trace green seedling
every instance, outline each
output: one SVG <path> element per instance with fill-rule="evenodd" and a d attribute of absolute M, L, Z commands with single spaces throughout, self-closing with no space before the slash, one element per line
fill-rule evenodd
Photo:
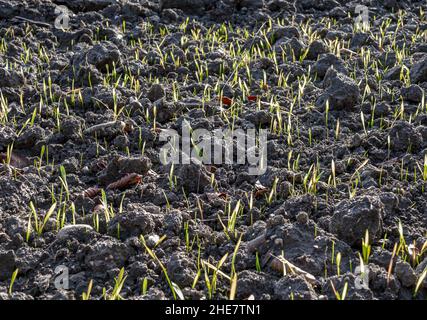
<path fill-rule="evenodd" d="M 120 292 L 121 292 L 127 276 L 124 275 L 125 271 L 122 267 L 118 275 L 114 280 L 115 281 L 115 285 L 111 294 L 107 296 L 106 296 L 108 300 L 123 300 L 123 298 L 120 294 Z"/>
<path fill-rule="evenodd" d="M 164 275 L 171 291 L 174 299 L 177 300 L 178 296 L 177 291 L 177 286 L 173 284 L 169 276 L 166 268 L 156 255 L 147 245 L 143 236 L 141 234 L 140 239 L 140 240 L 142 244 L 148 253 L 152 258 L 160 267 L 161 268 Z"/>
<path fill-rule="evenodd" d="M 330 283 L 337 300 L 341 300 L 339 301 L 345 300 L 346 296 L 347 296 L 348 288 L 348 282 L 345 282 L 342 292 L 340 293 L 336 290 L 334 285 L 331 279 Z"/>
<path fill-rule="evenodd" d="M 82 293 L 82 300 L 90 300 L 90 295 L 92 290 L 93 284 L 93 280 L 90 280 L 89 284 L 88 285 L 87 291 Z"/>
<path fill-rule="evenodd" d="M 367 229 L 365 233 L 365 236 L 362 240 L 362 254 L 363 260 L 365 264 L 368 264 L 369 258 L 371 251 L 371 246 L 369 243 L 369 230 Z"/>
<path fill-rule="evenodd" d="M 20 269 L 16 269 L 13 273 L 11 279 L 8 292 L 9 296 L 12 296 L 13 290 L 13 286 L 17 277 L 19 270 Z"/>
<path fill-rule="evenodd" d="M 56 203 L 53 204 L 47 212 L 42 220 L 38 215 L 34 205 L 32 201 L 30 202 L 30 206 L 31 214 L 30 212 L 28 223 L 26 236 L 26 240 L 28 243 L 31 233 L 31 229 L 32 219 L 34 219 L 34 227 L 37 234 L 39 237 L 43 232 L 44 228 L 47 222 L 54 212 L 56 208 Z"/>

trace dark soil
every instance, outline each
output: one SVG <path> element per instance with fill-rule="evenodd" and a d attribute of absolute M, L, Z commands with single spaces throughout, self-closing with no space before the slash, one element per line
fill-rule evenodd
<path fill-rule="evenodd" d="M 115 282 L 122 267 L 126 278 L 119 294 L 122 299 L 174 299 L 162 267 L 175 285 L 175 293 L 188 299 L 229 299 L 231 283 L 228 276 L 237 277 L 236 299 L 335 299 L 347 287 L 346 299 L 427 299 L 427 279 L 420 279 L 427 266 L 427 34 L 426 1 L 386 0 L 343 1 L 225 0 L 0 0 L 0 299 L 80 299 L 92 280 L 91 299 L 113 298 Z M 158 139 L 163 129 L 180 130 L 186 122 L 194 129 L 256 128 L 269 130 L 267 171 L 259 176 L 248 175 L 248 165 L 210 165 L 199 163 L 165 166 L 159 161 L 159 152 L 164 143 Z M 361 288 L 357 271 L 367 229 L 372 250 L 365 264 L 369 282 Z M 370 30 L 355 28 L 355 9 L 358 4 L 369 6 Z M 69 30 L 54 28 L 57 7 L 64 4 L 70 11 Z M 233 208 L 239 208 L 235 228 L 229 227 Z M 218 276 L 215 290 L 208 289 L 213 277 Z M 17 275 L 9 295 L 10 280 L 17 269 Z M 60 279 L 68 280 L 68 286 L 57 287 Z M 52 215 L 46 216 L 53 203 L 57 203 Z"/>

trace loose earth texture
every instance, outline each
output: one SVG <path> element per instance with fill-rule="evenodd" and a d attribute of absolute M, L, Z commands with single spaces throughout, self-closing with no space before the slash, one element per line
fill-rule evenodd
<path fill-rule="evenodd" d="M 0 0 L 0 299 L 320 299 L 427 299 L 427 1 L 387 0 L 300 0 Z M 201 137 L 182 138 L 183 130 L 211 132 L 218 130 L 266 131 L 266 168 L 258 174 L 250 173 L 250 162 L 210 163 L 203 161 L 207 148 L 196 148 Z M 199 157 L 190 162 L 164 163 L 159 156 L 166 144 L 161 135 L 173 129 Z M 262 141 L 248 149 L 232 138 L 235 154 L 261 149 Z"/>

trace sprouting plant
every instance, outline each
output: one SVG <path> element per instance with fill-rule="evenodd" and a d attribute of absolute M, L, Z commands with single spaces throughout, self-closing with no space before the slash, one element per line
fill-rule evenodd
<path fill-rule="evenodd" d="M 236 244 L 235 249 L 234 248 L 231 264 L 231 278 L 233 278 L 233 276 L 237 275 L 237 272 L 235 267 L 236 257 L 238 251 L 241 243 L 242 238 L 242 234 Z"/>
<path fill-rule="evenodd" d="M 156 104 L 153 108 L 153 128 L 154 132 L 156 131 L 157 127 L 157 107 Z"/>
<path fill-rule="evenodd" d="M 426 267 L 421 274 L 418 279 L 416 285 L 413 296 L 416 297 L 417 294 L 427 275 L 427 267 Z"/>
<path fill-rule="evenodd" d="M 182 191 L 185 202 L 188 210 L 190 209 L 190 203 L 187 195 L 186 194 L 185 190 L 182 186 Z"/>
<path fill-rule="evenodd" d="M 269 206 L 272 202 L 274 197 L 276 196 L 277 192 L 278 177 L 275 177 L 272 187 L 269 194 L 267 198 L 267 203 Z"/>
<path fill-rule="evenodd" d="M 335 163 L 333 159 L 332 158 L 331 165 L 331 169 L 333 184 L 333 185 L 336 189 L 337 184 L 336 183 L 336 176 Z"/>
<path fill-rule="evenodd" d="M 126 192 L 124 192 L 121 198 L 119 205 L 119 214 L 122 214 L 123 212 L 123 204 L 126 196 Z"/>
<path fill-rule="evenodd" d="M 330 283 L 337 300 L 345 300 L 347 294 L 348 288 L 348 282 L 345 282 L 342 292 L 340 293 L 336 290 L 334 285 L 331 279 Z"/>
<path fill-rule="evenodd" d="M 153 249 L 157 248 L 162 243 L 167 239 L 167 235 L 162 235 L 164 236 L 160 237 L 154 245 Z"/>
<path fill-rule="evenodd" d="M 225 262 L 228 256 L 228 253 L 226 253 L 215 266 L 204 260 L 202 260 L 202 264 L 204 272 L 205 278 L 205 283 L 208 290 L 208 293 L 209 299 L 212 299 L 216 291 L 216 290 L 218 275 L 220 275 L 230 281 L 232 279 L 220 270 L 222 266 Z M 209 278 L 209 269 L 212 269 L 213 271 L 212 279 Z"/>
<path fill-rule="evenodd" d="M 391 258 L 389 262 L 387 273 L 387 284 L 389 284 L 391 277 L 393 265 L 393 262 L 397 252 L 398 248 L 397 242 L 396 244 L 395 242 L 393 249 Z"/>
<path fill-rule="evenodd" d="M 42 166 L 43 157 L 45 153 L 46 149 L 46 147 L 44 144 L 41 148 L 40 155 L 38 159 L 39 160 L 34 160 L 35 162 L 35 167 L 36 167 L 39 174 L 40 175 L 41 166 Z"/>
<path fill-rule="evenodd" d="M 201 252 L 202 246 L 198 236 L 196 236 L 197 250 L 197 257 L 196 261 L 197 269 L 197 273 L 194 279 L 193 283 L 192 288 L 196 288 L 195 287 L 201 274 Z"/>
<path fill-rule="evenodd" d="M 340 272 L 341 260 L 342 257 L 340 252 L 338 252 L 336 256 L 336 261 L 337 271 L 337 275 L 340 276 Z"/>
<path fill-rule="evenodd" d="M 113 218 L 115 215 L 113 208 L 110 206 L 109 206 L 106 193 L 104 189 L 101 189 L 101 202 L 105 217 L 107 223 L 108 222 L 109 222 L 111 218 Z"/>
<path fill-rule="evenodd" d="M 422 176 L 423 182 L 424 182 L 422 186 L 422 192 L 426 191 L 425 190 L 425 186 L 427 183 L 427 154 L 425 154 L 424 159 L 423 167 L 422 168 L 417 164 Z"/>
<path fill-rule="evenodd" d="M 239 201 L 236 204 L 236 205 L 232 212 L 230 214 L 230 210 L 228 210 L 228 222 L 226 230 L 227 235 L 228 234 L 234 234 L 235 237 L 236 233 L 235 235 L 235 230 L 237 219 L 237 217 L 242 213 L 244 209 L 239 199 Z"/>
<path fill-rule="evenodd" d="M 189 223 L 188 221 L 184 223 L 184 234 L 186 249 L 188 253 L 191 249 L 190 242 L 189 227 Z"/>
<path fill-rule="evenodd" d="M 113 105 L 113 109 L 114 119 L 117 120 L 122 112 L 123 112 L 124 108 L 119 108 L 118 101 L 117 93 L 115 88 L 112 89 Z"/>
<path fill-rule="evenodd" d="M 399 243 L 397 251 L 397 254 L 401 253 L 401 256 L 403 260 L 406 260 L 406 255 L 407 247 L 406 242 L 404 237 L 403 228 L 401 221 L 399 219 L 398 225 L 399 239 Z"/>
<path fill-rule="evenodd" d="M 32 218 L 34 218 L 34 226 L 36 233 L 40 236 L 43 232 L 45 226 L 47 222 L 56 209 L 56 203 L 53 204 L 45 215 L 42 221 L 38 215 L 34 205 L 32 201 L 30 201 L 30 206 L 31 212 L 29 218 L 27 229 L 26 240 L 28 243 L 31 233 L 31 228 Z"/>
<path fill-rule="evenodd" d="M 230 291 L 229 300 L 234 300 L 237 290 L 237 272 L 236 275 L 235 273 L 231 279 L 231 284 Z"/>
<path fill-rule="evenodd" d="M 168 196 L 167 195 L 163 189 L 162 188 L 162 192 L 166 202 L 166 211 L 169 211 L 171 207 Z"/>
<path fill-rule="evenodd" d="M 169 184 L 170 190 L 173 190 L 174 188 L 174 163 L 172 163 L 170 168 L 169 177 Z"/>
<path fill-rule="evenodd" d="M 145 240 L 143 236 L 141 234 L 140 239 L 140 240 L 142 244 L 148 253 L 152 258 L 160 267 L 161 268 L 164 275 L 171 291 L 174 299 L 177 300 L 177 286 L 173 284 L 169 276 L 166 268 L 156 255 L 147 245 Z"/>
<path fill-rule="evenodd" d="M 349 184 L 348 189 L 349 187 L 349 197 L 350 199 L 354 198 L 357 192 L 357 188 L 359 184 L 360 180 L 360 175 L 359 173 L 362 168 L 369 162 L 369 159 L 366 159 L 355 171 L 350 178 Z"/>
<path fill-rule="evenodd" d="M 0 123 L 2 123 L 4 124 L 8 122 L 8 119 L 9 107 L 7 99 L 4 97 L 2 92 L 0 92 Z"/>
<path fill-rule="evenodd" d="M 335 136 L 335 140 L 339 140 L 340 130 L 340 120 L 338 119 L 336 123 Z"/>
<path fill-rule="evenodd" d="M 70 207 L 72 218 L 72 224 L 75 225 L 76 223 L 76 211 L 74 202 L 73 201 L 70 205 Z"/>
<path fill-rule="evenodd" d="M 369 260 L 369 258 L 371 251 L 371 246 L 369 243 L 369 230 L 367 229 L 365 233 L 365 237 L 362 240 L 362 255 L 364 263 L 367 264 Z"/>
<path fill-rule="evenodd" d="M 335 241 L 332 240 L 331 253 L 331 260 L 332 266 L 335 262 Z"/>
<path fill-rule="evenodd" d="M 59 203 L 62 203 L 62 207 L 59 208 L 56 217 L 56 221 L 57 231 L 58 231 L 64 227 L 66 220 L 66 202 L 62 202 L 62 193 L 61 191 L 60 199 Z"/>
<path fill-rule="evenodd" d="M 234 300 L 237 290 L 237 281 L 238 277 L 237 272 L 235 266 L 236 255 L 238 251 L 239 247 L 241 243 L 242 236 L 241 235 L 235 247 L 232 258 L 232 264 L 231 277 L 230 275 L 231 280 L 230 289 L 229 300 Z"/>
<path fill-rule="evenodd" d="M 363 112 L 362 110 L 360 114 L 362 125 L 365 135 L 368 135 L 365 122 L 365 117 Z"/>
<path fill-rule="evenodd" d="M 99 216 L 98 212 L 94 212 L 96 213 L 93 216 L 93 225 L 96 231 L 99 232 Z"/>
<path fill-rule="evenodd" d="M 329 102 L 329 98 L 327 101 L 326 99 L 325 110 L 325 124 L 327 133 L 328 133 L 328 129 L 329 113 L 330 106 Z"/>
<path fill-rule="evenodd" d="M 70 199 L 70 193 L 68 185 L 66 176 L 67 176 L 66 172 L 65 167 L 61 165 L 60 168 L 60 176 L 59 178 L 62 185 L 66 193 L 66 200 L 69 201 Z"/>
<path fill-rule="evenodd" d="M 196 198 L 198 211 L 200 215 L 200 217 L 203 221 L 204 217 L 203 208 L 202 202 L 201 202 L 199 197 Z M 195 221 L 196 219 L 196 212 L 195 214 Z"/>
<path fill-rule="evenodd" d="M 256 257 L 255 255 L 256 261 L 255 259 L 256 268 L 257 272 L 261 272 L 261 267 L 259 255 L 258 251 L 256 251 Z"/>
<path fill-rule="evenodd" d="M 387 150 L 388 150 L 387 154 L 387 158 L 390 158 L 391 146 L 391 138 L 389 134 L 387 137 Z"/>
<path fill-rule="evenodd" d="M 322 173 L 319 172 L 319 166 L 315 164 L 312 164 L 303 179 L 303 183 L 304 189 L 306 193 L 311 193 L 315 195 L 317 192 L 317 185 L 320 180 Z"/>
<path fill-rule="evenodd" d="M 13 149 L 14 145 L 13 143 L 7 146 L 6 155 L 6 164 L 9 165 L 10 165 L 12 157 Z"/>
<path fill-rule="evenodd" d="M 30 125 L 31 127 L 34 126 L 35 121 L 38 113 L 38 109 L 36 108 L 34 108 L 32 115 L 30 119 Z"/>
<path fill-rule="evenodd" d="M 91 291 L 93 286 L 93 280 L 90 280 L 89 284 L 88 285 L 87 291 L 82 293 L 82 300 L 89 300 L 90 298 Z"/>
<path fill-rule="evenodd" d="M 120 294 L 120 291 L 121 293 L 125 281 L 127 277 L 127 276 L 124 275 L 125 271 L 122 267 L 118 275 L 114 280 L 115 281 L 115 285 L 111 294 L 109 295 L 108 296 L 108 300 L 123 300 L 123 299 Z"/>
<path fill-rule="evenodd" d="M 384 251 L 385 247 L 385 246 L 387 242 L 387 234 L 386 232 L 382 240 L 382 245 L 381 247 Z"/>
<path fill-rule="evenodd" d="M 19 271 L 19 269 L 16 269 L 13 273 L 11 279 L 8 292 L 9 296 L 11 296 L 13 292 L 13 286 Z"/>
<path fill-rule="evenodd" d="M 148 290 L 148 278 L 146 277 L 144 277 L 142 284 L 141 291 L 142 295 L 146 295 L 146 294 Z"/>

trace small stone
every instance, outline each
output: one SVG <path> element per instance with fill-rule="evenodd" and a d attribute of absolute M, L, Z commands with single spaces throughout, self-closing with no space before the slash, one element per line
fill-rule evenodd
<path fill-rule="evenodd" d="M 16 265 L 16 256 L 14 252 L 15 251 L 10 250 L 8 251 L 0 251 L 0 279 L 1 281 L 10 279 L 11 276 L 15 269 Z"/>
<path fill-rule="evenodd" d="M 117 46 L 110 42 L 104 42 L 106 43 L 96 45 L 89 49 L 86 55 L 82 57 L 82 62 L 86 61 L 90 64 L 95 66 L 98 70 L 104 72 L 108 70 L 112 71 L 115 64 L 116 66 L 120 64 L 121 54 Z"/>
<path fill-rule="evenodd" d="M 204 10 L 206 5 L 211 2 L 209 1 L 211 0 L 161 0 L 160 3 L 162 10 L 167 9 L 180 9 L 185 12 L 194 13 L 200 13 Z"/>
<path fill-rule="evenodd" d="M 167 271 L 172 280 L 176 283 L 181 287 L 186 287 L 191 286 L 194 280 L 195 274 L 194 270 L 196 269 L 194 263 L 185 253 L 179 252 L 174 252 L 167 263 Z"/>
<path fill-rule="evenodd" d="M 84 262 L 85 266 L 95 272 L 106 273 L 116 268 L 122 268 L 127 260 L 128 260 L 132 253 L 132 249 L 130 247 L 114 238 L 108 236 L 108 238 L 97 241 L 92 244 L 86 248 L 86 253 L 84 256 Z"/>
<path fill-rule="evenodd" d="M 202 193 L 205 187 L 210 184 L 210 178 L 205 168 L 201 162 L 192 158 L 192 162 L 189 164 L 185 164 L 175 165 L 175 169 L 176 175 L 178 179 L 178 184 L 179 188 L 184 188 L 185 192 L 198 193 Z"/>
<path fill-rule="evenodd" d="M 384 78 L 386 80 L 399 80 L 402 71 L 402 67 L 400 66 L 395 66 L 393 67 L 385 73 Z"/>
<path fill-rule="evenodd" d="M 305 212 L 299 212 L 296 217 L 298 223 L 302 224 L 306 224 L 308 221 L 308 214 Z"/>
<path fill-rule="evenodd" d="M 151 164 L 152 166 L 150 159 L 146 157 L 122 157 L 118 159 L 118 165 L 120 174 L 136 173 L 138 174 L 145 175 L 151 168 Z"/>
<path fill-rule="evenodd" d="M 352 38 L 350 44 L 350 49 L 353 50 L 357 50 L 366 45 L 369 44 L 370 40 L 372 40 L 369 35 L 370 34 L 364 33 L 355 33 Z"/>
<path fill-rule="evenodd" d="M 152 102 L 154 102 L 164 97 L 165 95 L 165 91 L 162 85 L 160 84 L 153 84 L 147 94 L 148 99 Z"/>
<path fill-rule="evenodd" d="M 271 32 L 271 36 L 273 36 L 275 40 L 278 40 L 282 38 L 287 38 L 289 39 L 294 37 L 296 38 L 300 38 L 300 34 L 297 28 L 292 26 L 283 26 L 285 27 L 281 27 L 277 28 Z"/>
<path fill-rule="evenodd" d="M 93 231 L 93 229 L 90 225 L 84 224 L 77 224 L 75 225 L 69 225 L 64 227 L 57 233 L 56 238 L 60 240 L 62 240 L 70 238 L 80 238 Z"/>
<path fill-rule="evenodd" d="M 310 44 L 306 58 L 310 60 L 317 60 L 317 58 L 321 55 L 328 52 L 328 48 L 323 42 L 319 40 L 315 40 Z"/>
<path fill-rule="evenodd" d="M 421 87 L 417 85 L 413 84 L 408 87 L 403 87 L 401 90 L 401 94 L 404 100 L 411 102 L 418 103 L 422 101 L 423 95 L 423 91 Z"/>
<path fill-rule="evenodd" d="M 318 61 L 314 63 L 313 67 L 313 71 L 318 77 L 323 78 L 330 67 L 333 66 L 335 70 L 336 70 L 341 73 L 346 74 L 347 74 L 347 72 L 345 68 L 344 63 L 342 60 L 331 53 L 327 53 L 321 55 Z"/>
<path fill-rule="evenodd" d="M 419 83 L 427 81 L 427 54 L 422 60 L 414 64 L 410 69 L 410 78 L 412 83 Z"/>
<path fill-rule="evenodd" d="M 275 246 L 279 247 L 283 247 L 283 239 L 279 238 L 275 238 L 277 239 L 274 239 L 274 242 Z"/>
<path fill-rule="evenodd" d="M 160 239 L 160 237 L 156 234 L 153 234 L 149 235 L 146 241 L 147 246 L 151 248 L 152 248 L 157 244 Z"/>
<path fill-rule="evenodd" d="M 125 150 L 129 145 L 129 138 L 125 135 L 118 135 L 113 141 L 113 145 L 117 147 L 120 150 Z"/>
<path fill-rule="evenodd" d="M 66 118 L 68 119 L 64 119 L 61 125 L 61 132 L 64 136 L 68 138 L 72 138 L 77 137 L 82 134 L 81 129 L 81 124 L 79 120 L 75 118 Z"/>
<path fill-rule="evenodd" d="M 413 152 L 418 150 L 422 144 L 422 137 L 420 133 L 416 131 L 414 125 L 406 121 L 400 120 L 395 123 L 393 128 L 391 129 L 390 134 L 391 150 L 399 152 L 405 152 L 409 150 Z"/>
<path fill-rule="evenodd" d="M 378 196 L 360 196 L 353 199 L 340 202 L 337 206 L 329 224 L 330 231 L 346 242 L 351 245 L 360 245 L 361 241 L 365 234 L 366 230 L 368 230 L 370 238 L 374 241 L 381 236 L 382 228 L 382 217 L 384 213 L 384 206 Z"/>
<path fill-rule="evenodd" d="M 108 227 L 108 233 L 112 236 L 116 236 L 120 235 L 120 239 L 126 239 L 132 237 L 137 237 L 142 234 L 146 234 L 150 233 L 154 230 L 155 224 L 153 219 L 153 215 L 142 209 L 134 209 L 136 210 L 126 211 L 110 220 Z"/>
<path fill-rule="evenodd" d="M 7 69 L 8 68 L 0 68 L 0 87 L 18 87 L 24 84 L 25 80 L 24 76 L 20 73 L 16 71 Z"/>
<path fill-rule="evenodd" d="M 258 8 L 258 9 L 263 7 L 264 5 L 264 0 L 243 0 L 239 1 L 239 7 L 254 8 Z"/>
<path fill-rule="evenodd" d="M 285 300 L 289 300 L 292 298 L 300 300 L 313 300 L 318 298 L 311 284 L 302 276 L 286 276 L 278 280 L 274 285 L 274 293 L 277 299 Z"/>
<path fill-rule="evenodd" d="M 331 110 L 353 110 L 358 103 L 360 99 L 360 92 L 359 88 L 354 81 L 350 78 L 334 69 L 334 67 L 330 67 L 326 73 L 324 78 L 323 85 L 326 90 L 319 98 L 316 105 L 325 106 L 327 101 L 329 101 L 329 105 Z"/>
<path fill-rule="evenodd" d="M 165 215 L 164 220 L 164 225 L 166 229 L 171 231 L 178 235 L 181 231 L 183 223 L 182 220 L 182 215 L 180 211 L 176 210 L 175 210 L 170 213 Z"/>
<path fill-rule="evenodd" d="M 386 9 L 396 9 L 398 8 L 398 4 L 397 0 L 384 0 L 383 4 Z"/>
<path fill-rule="evenodd" d="M 395 273 L 398 279 L 402 284 L 405 287 L 410 287 L 414 286 L 417 280 L 416 274 L 412 268 L 409 263 L 402 261 L 398 261 L 395 266 Z"/>

